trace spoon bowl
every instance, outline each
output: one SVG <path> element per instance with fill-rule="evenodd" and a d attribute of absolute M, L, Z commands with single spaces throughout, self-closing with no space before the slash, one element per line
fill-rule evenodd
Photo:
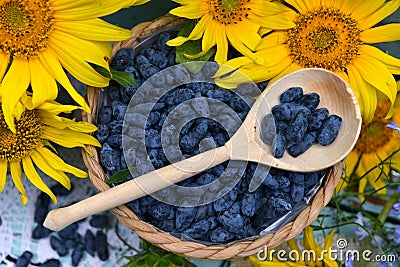
<path fill-rule="evenodd" d="M 202 153 L 192 157 L 164 167 L 148 173 L 86 199 L 67 207 L 50 211 L 44 222 L 44 226 L 57 232 L 72 223 L 92 215 L 115 207 L 155 192 L 186 179 L 205 170 L 231 159 L 257 162 L 266 165 L 290 171 L 309 172 L 320 170 L 332 166 L 345 158 L 355 145 L 361 129 L 361 114 L 356 98 L 348 84 L 336 74 L 323 69 L 310 68 L 300 70 L 287 75 L 268 86 L 258 98 L 240 128 L 225 145 Z M 272 154 L 272 147 L 263 143 L 260 137 L 260 123 L 265 115 L 271 113 L 271 107 L 280 104 L 279 97 L 284 91 L 294 86 L 303 88 L 304 93 L 316 92 L 320 95 L 320 106 L 328 109 L 331 114 L 336 114 L 342 118 L 342 125 L 336 140 L 329 146 L 314 145 L 303 154 L 293 159 L 287 152 L 281 159 L 274 158 Z"/>
<path fill-rule="evenodd" d="M 361 130 L 362 121 L 361 114 L 357 100 L 350 86 L 341 77 L 327 70 L 318 68 L 307 68 L 289 74 L 283 77 L 272 84 L 262 93 L 252 108 L 241 127 L 228 143 L 231 147 L 232 152 L 231 159 L 240 160 L 246 160 L 257 162 L 277 168 L 290 171 L 305 172 L 311 172 L 323 169 L 332 166 L 345 158 L 355 145 Z M 294 158 L 286 152 L 282 158 L 274 158 L 272 154 L 272 147 L 262 142 L 260 137 L 261 133 L 260 123 L 265 115 L 271 113 L 271 108 L 276 105 L 280 104 L 280 95 L 291 87 L 302 87 L 304 94 L 311 93 L 317 93 L 320 97 L 320 103 L 318 108 L 323 107 L 327 108 L 330 114 L 335 114 L 342 118 L 342 124 L 337 137 L 333 143 L 327 146 L 318 145 L 313 145 L 304 153 Z M 248 139 L 248 142 L 243 142 L 244 138 Z M 246 155 L 247 151 L 251 151 L 250 153 Z"/>

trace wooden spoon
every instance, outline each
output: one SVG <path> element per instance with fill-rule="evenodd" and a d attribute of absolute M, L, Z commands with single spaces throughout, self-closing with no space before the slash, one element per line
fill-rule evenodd
<path fill-rule="evenodd" d="M 260 96 L 254 104 L 242 125 L 239 129 L 225 145 L 173 164 L 148 173 L 67 207 L 56 209 L 49 212 L 44 223 L 45 227 L 55 231 L 59 231 L 72 223 L 97 213 L 110 209 L 160 190 L 228 160 L 238 160 L 251 161 L 290 171 L 305 172 L 311 172 L 327 168 L 337 163 L 345 158 L 355 145 L 359 135 L 362 121 L 359 107 L 353 91 L 345 81 L 337 75 L 325 69 L 307 68 L 288 74 L 269 86 Z M 342 118 L 342 125 L 335 141 L 329 146 L 314 145 L 303 154 L 295 158 L 291 156 L 286 152 L 282 158 L 273 158 L 271 147 L 263 143 L 260 138 L 260 122 L 263 117 L 270 112 L 270 108 L 280 103 L 279 96 L 289 88 L 296 86 L 302 87 L 305 94 L 313 92 L 320 94 L 320 106 L 328 109 L 330 114 L 336 114 Z"/>

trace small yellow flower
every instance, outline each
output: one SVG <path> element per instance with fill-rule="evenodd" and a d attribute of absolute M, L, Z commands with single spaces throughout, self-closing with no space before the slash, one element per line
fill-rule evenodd
<path fill-rule="evenodd" d="M 195 58 L 205 54 L 214 46 L 217 46 L 215 61 L 219 63 L 223 63 L 227 61 L 228 47 L 228 41 L 239 52 L 259 62 L 263 62 L 263 58 L 257 58 L 253 52 L 261 40 L 261 34 L 276 28 L 281 29 L 287 29 L 294 26 L 294 23 L 284 18 L 284 15 L 291 10 L 278 2 L 272 2 L 269 0 L 173 0 L 182 5 L 169 12 L 174 15 L 191 19 L 199 19 L 199 21 L 191 33 L 188 37 L 177 37 L 166 44 L 173 46 L 178 46 L 189 40 L 197 40 L 202 38 L 202 53 L 195 55 L 185 55 L 189 58 Z"/>
<path fill-rule="evenodd" d="M 380 164 L 383 160 L 387 158 L 393 153 L 400 148 L 400 137 L 397 131 L 386 127 L 391 121 L 400 126 L 400 97 L 397 97 L 394 107 L 393 117 L 385 120 L 385 116 L 390 108 L 390 103 L 382 96 L 378 97 L 377 110 L 372 120 L 369 124 L 363 124 L 360 136 L 354 148 L 347 157 L 345 163 L 345 178 L 342 178 L 336 189 L 337 192 L 346 189 L 350 181 L 350 176 L 355 179 L 359 179 L 358 186 L 359 197 L 362 202 L 365 198 L 363 193 L 367 184 L 370 184 L 375 190 L 379 190 L 377 194 L 386 195 L 385 182 L 389 176 L 390 169 L 393 168 L 400 171 L 400 152 L 393 155 L 388 162 L 384 164 Z M 400 89 L 400 81 L 398 83 Z M 354 173 L 354 176 L 350 175 Z"/>
<path fill-rule="evenodd" d="M 95 64 L 109 70 L 108 61 L 111 56 L 111 50 L 110 41 L 124 40 L 130 37 L 130 31 L 110 24 L 98 18 L 115 12 L 126 7 L 147 2 L 146 0 L 25 0 L 0 0 L 0 96 L 2 100 L 2 111 L 6 122 L 14 133 L 15 131 L 13 113 L 20 98 L 30 87 L 33 94 L 32 100 L 35 108 L 48 100 L 54 100 L 58 92 L 57 82 L 63 86 L 75 101 L 87 111 L 89 109 L 82 96 L 75 91 L 65 74 L 65 70 L 85 84 L 98 87 L 103 87 L 108 85 L 109 80 L 98 73 L 88 63 Z"/>
<path fill-rule="evenodd" d="M 255 267 L 292 267 L 299 266 L 297 267 L 312 266 L 323 266 L 336 267 L 338 266 L 337 262 L 333 259 L 332 251 L 332 247 L 334 236 L 335 231 L 333 231 L 326 237 L 324 241 L 324 245 L 320 244 L 316 244 L 314 239 L 312 227 L 309 226 L 304 229 L 303 244 L 305 250 L 307 250 L 307 253 L 303 253 L 299 248 L 295 240 L 293 239 L 288 241 L 289 248 L 293 251 L 295 251 L 298 253 L 291 253 L 292 256 L 296 254 L 296 258 L 293 262 L 292 260 L 282 262 L 275 258 L 269 258 L 265 261 L 262 261 L 257 258 L 253 256 L 250 256 L 250 260 Z"/>
<path fill-rule="evenodd" d="M 233 67 L 257 82 L 269 80 L 273 81 L 289 73 L 302 68 L 315 67 L 325 68 L 336 73 L 349 82 L 356 95 L 362 111 L 363 118 L 366 123 L 372 121 L 377 105 L 377 92 L 383 93 L 393 105 L 396 97 L 396 84 L 393 74 L 400 74 L 400 60 L 385 53 L 370 44 L 400 40 L 400 23 L 393 23 L 375 27 L 373 26 L 397 10 L 400 4 L 400 0 L 339 0 L 284 0 L 296 10 L 292 15 L 291 20 L 296 26 L 287 30 L 276 29 L 262 39 L 256 50 L 257 56 L 265 59 L 265 64 L 261 65 L 246 57 L 235 58 L 227 62 L 226 65 Z M 229 88 L 234 88 L 242 80 L 239 74 L 236 72 L 226 78 L 216 80 L 219 85 Z M 233 70 L 225 67 L 220 69 L 217 75 L 221 76 Z"/>
<path fill-rule="evenodd" d="M 66 105 L 62 105 L 53 101 L 44 103 L 33 109 L 24 109 L 19 101 L 18 106 L 20 111 L 19 120 L 15 119 L 15 132 L 11 131 L 6 122 L 2 111 L 0 111 L 0 192 L 3 191 L 7 177 L 7 170 L 10 169 L 12 181 L 21 194 L 20 199 L 22 204 L 26 205 L 28 198 L 22 182 L 23 173 L 32 184 L 50 196 L 56 204 L 56 198 L 55 196 L 37 173 L 36 167 L 65 187 L 70 190 L 70 181 L 65 171 L 81 178 L 87 177 L 87 173 L 66 163 L 54 153 L 53 148 L 48 146 L 52 142 L 68 148 L 77 147 L 85 148 L 86 145 L 100 146 L 99 142 L 93 137 L 88 134 L 98 129 L 93 125 L 85 122 L 80 122 L 57 116 L 61 113 L 69 113 L 78 108 L 76 106 Z M 25 96 L 23 98 L 27 107 L 33 107 L 32 98 Z"/>

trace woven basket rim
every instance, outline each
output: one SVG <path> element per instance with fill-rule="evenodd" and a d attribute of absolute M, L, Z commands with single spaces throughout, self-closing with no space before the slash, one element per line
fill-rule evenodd
<path fill-rule="evenodd" d="M 111 210 L 119 221 L 135 232 L 142 238 L 168 251 L 188 257 L 203 259 L 221 260 L 232 258 L 243 258 L 254 254 L 262 250 L 266 247 L 271 248 L 275 247 L 293 238 L 302 232 L 304 228 L 311 224 L 317 217 L 323 208 L 328 204 L 339 181 L 342 173 L 343 166 L 343 162 L 340 162 L 331 168 L 329 173 L 326 178 L 325 182 L 318 191 L 308 206 L 292 221 L 280 228 L 277 232 L 263 236 L 253 241 L 248 241 L 238 242 L 226 245 L 206 245 L 192 241 L 183 241 L 161 230 L 150 224 L 140 220 L 127 206 L 122 205 Z M 112 55 L 114 56 L 121 48 L 133 47 L 139 43 L 141 38 L 157 31 L 165 27 L 181 24 L 186 20 L 168 14 L 152 21 L 140 23 L 131 29 L 132 34 L 131 38 L 126 41 L 118 42 L 113 45 Z M 89 152 L 82 150 L 83 159 L 88 171 L 91 182 L 99 191 L 105 191 L 111 187 L 104 182 L 107 178 L 102 168 L 99 159 L 96 147 L 90 146 L 88 148 Z M 91 113 L 82 112 L 82 120 L 88 122 L 95 124 L 97 111 L 97 107 L 100 89 L 88 86 L 87 91 L 86 100 L 91 110 Z"/>

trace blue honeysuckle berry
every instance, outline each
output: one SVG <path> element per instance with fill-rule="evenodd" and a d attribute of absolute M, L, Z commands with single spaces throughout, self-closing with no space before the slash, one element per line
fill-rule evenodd
<path fill-rule="evenodd" d="M 336 138 L 339 132 L 342 123 L 342 119 L 339 116 L 335 115 L 330 115 L 322 127 L 317 137 L 317 139 L 318 143 L 325 146 L 331 144 Z"/>
<path fill-rule="evenodd" d="M 85 245 L 82 243 L 78 243 L 78 244 L 73 250 L 71 254 L 71 258 L 72 266 L 78 266 L 82 259 L 84 254 L 85 249 Z"/>
<path fill-rule="evenodd" d="M 280 95 L 280 102 L 283 103 L 288 103 L 293 102 L 300 99 L 302 96 L 303 98 L 303 89 L 300 87 L 292 87 L 290 88 Z"/>
<path fill-rule="evenodd" d="M 222 227 L 220 227 L 210 232 L 210 241 L 217 243 L 225 243 L 233 239 L 235 235 L 224 228 Z"/>
<path fill-rule="evenodd" d="M 314 110 L 308 118 L 308 130 L 311 131 L 319 130 L 322 126 L 328 117 L 329 115 L 329 111 L 325 108 L 320 108 L 315 110 Z"/>
<path fill-rule="evenodd" d="M 40 264 L 40 267 L 60 267 L 61 265 L 61 264 L 60 260 L 56 259 L 49 259 L 44 262 Z"/>
<path fill-rule="evenodd" d="M 310 93 L 303 95 L 301 98 L 296 101 L 298 103 L 303 106 L 304 106 L 310 110 L 311 111 L 315 110 L 318 106 L 320 102 L 320 96 L 316 93 Z"/>

